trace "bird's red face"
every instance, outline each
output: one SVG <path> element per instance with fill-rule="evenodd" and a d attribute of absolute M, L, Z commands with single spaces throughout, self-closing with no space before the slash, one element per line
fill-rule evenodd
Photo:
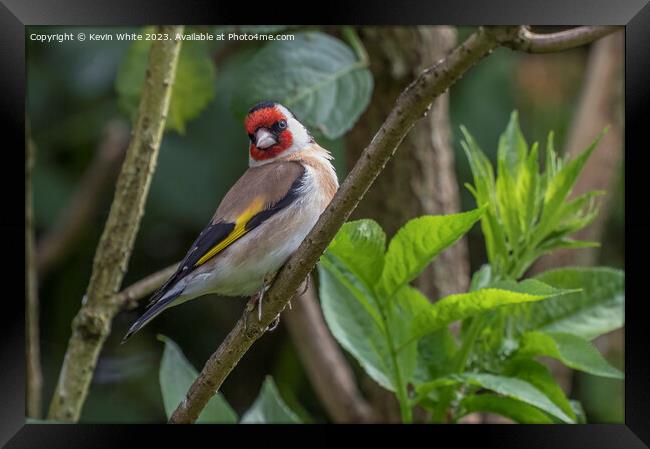
<path fill-rule="evenodd" d="M 263 161 L 271 159 L 279 155 L 291 147 L 294 140 L 293 134 L 289 125 L 290 118 L 283 110 L 284 108 L 272 102 L 265 102 L 257 105 L 250 110 L 247 115 L 245 121 L 245 127 L 250 139 L 250 144 L 249 151 L 251 159 L 255 161 Z"/>

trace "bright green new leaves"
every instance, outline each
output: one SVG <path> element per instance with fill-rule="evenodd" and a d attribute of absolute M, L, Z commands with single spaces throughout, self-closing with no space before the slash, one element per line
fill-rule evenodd
<path fill-rule="evenodd" d="M 191 385 L 198 376 L 196 369 L 189 363 L 176 343 L 164 336 L 157 336 L 165 345 L 159 371 L 159 379 L 166 415 L 168 419 L 184 398 Z M 206 405 L 196 422 L 201 423 L 237 423 L 237 415 L 220 393 L 216 393 Z"/>
<path fill-rule="evenodd" d="M 463 398 L 460 403 L 461 411 L 460 416 L 464 416 L 471 413 L 478 412 L 487 412 L 499 414 L 512 420 L 518 423 L 527 424 L 550 424 L 554 423 L 553 419 L 539 409 L 524 402 L 509 397 L 488 393 L 482 394 L 470 395 Z"/>
<path fill-rule="evenodd" d="M 497 175 L 495 180 L 492 165 L 465 128 L 461 128 L 465 139 L 462 145 L 469 160 L 475 184 L 467 186 L 479 205 L 488 204 L 487 212 L 482 218 L 482 226 L 490 263 L 501 278 L 519 278 L 540 255 L 558 248 L 577 248 L 597 245 L 592 242 L 573 241 L 568 236 L 590 223 L 596 215 L 594 198 L 601 192 L 590 192 L 571 200 L 567 200 L 579 175 L 601 137 L 574 160 L 567 161 L 558 158 L 553 147 L 552 133 L 548 139 L 547 144 L 545 173 L 539 171 L 538 145 L 534 144 L 530 150 L 519 127 L 516 110 L 512 115 L 506 131 L 501 136 L 497 153 Z"/>
<path fill-rule="evenodd" d="M 241 424 L 281 424 L 285 423 L 290 424 L 300 423 L 300 420 L 294 412 L 285 404 L 280 395 L 275 384 L 270 376 L 267 376 L 256 400 L 249 410 L 242 416 Z"/>
<path fill-rule="evenodd" d="M 416 370 L 414 374 L 414 379 L 415 383 L 422 383 L 426 382 L 430 379 L 440 377 L 452 373 L 454 361 L 458 350 L 458 347 L 449 329 L 445 327 L 427 335 L 418 341 L 418 350 Z"/>
<path fill-rule="evenodd" d="M 171 96 L 166 127 L 184 133 L 187 122 L 197 117 L 214 97 L 215 70 L 208 43 L 201 41 L 184 41 L 181 45 L 181 49 Z M 119 68 L 116 80 L 116 88 L 118 96 L 118 103 L 121 109 L 131 117 L 135 117 L 144 81 L 149 52 L 152 41 L 143 40 L 133 42 Z"/>
<path fill-rule="evenodd" d="M 546 356 L 555 358 L 571 368 L 599 376 L 622 379 L 624 374 L 609 364 L 593 345 L 585 339 L 571 334 L 561 333 L 528 332 L 522 336 L 520 348 L 514 357 L 539 356 Z"/>
<path fill-rule="evenodd" d="M 527 331 L 534 330 L 568 333 L 590 340 L 600 335 L 621 327 L 624 321 L 624 271 L 600 267 L 575 268 L 551 269 L 535 278 L 555 288 L 571 291 L 561 297 L 551 298 L 542 302 L 512 306 L 502 310 L 504 316 L 509 319 L 513 331 L 519 335 Z"/>
<path fill-rule="evenodd" d="M 345 223 L 330 244 L 327 250 L 341 260 L 347 267 L 354 267 L 355 273 L 370 289 L 378 282 L 384 267 L 384 256 L 386 235 L 379 225 L 374 220 L 362 220 L 358 221 Z"/>
<path fill-rule="evenodd" d="M 623 271 L 602 267 L 588 268 L 564 268 L 548 271 L 539 275 L 537 279 L 557 288 L 568 289 L 580 288 L 581 291 L 556 299 L 530 306 L 528 313 L 528 329 L 537 329 L 547 332 L 560 332 L 573 334 L 589 340 L 603 334 L 619 328 L 624 324 L 624 304 L 625 296 Z"/>
<path fill-rule="evenodd" d="M 567 415 L 576 421 L 576 415 L 570 402 L 567 398 L 562 389 L 555 381 L 548 368 L 535 360 L 524 358 L 516 358 L 507 362 L 503 370 L 503 374 L 509 377 L 516 377 L 529 383 L 546 395 L 550 400 L 567 414 Z"/>
<path fill-rule="evenodd" d="M 294 34 L 296 40 L 274 41 L 263 46 L 241 69 L 243 80 L 239 85 L 241 89 L 234 93 L 233 106 L 238 115 L 243 116 L 250 106 L 261 100 L 271 100 L 278 101 L 291 109 L 304 124 L 320 132 L 326 137 L 333 139 L 342 135 L 351 128 L 368 105 L 373 87 L 372 75 L 366 67 L 366 62 L 360 60 L 350 48 L 338 39 L 320 32 L 300 32 Z"/>
<path fill-rule="evenodd" d="M 382 296 L 390 298 L 399 287 L 408 283 L 417 277 L 422 271 L 440 252 L 454 243 L 470 229 L 483 213 L 484 209 L 480 208 L 464 213 L 440 216 L 425 216 L 411 220 L 400 229 L 391 241 L 387 250 L 385 263 L 378 291 Z"/>
<path fill-rule="evenodd" d="M 496 284 L 502 288 L 488 287 L 466 293 L 450 295 L 436 302 L 426 310 L 416 316 L 411 326 L 411 333 L 407 341 L 411 341 L 446 326 L 451 323 L 489 311 L 501 306 L 536 301 L 567 293 L 567 291 L 556 289 L 535 280 L 527 280 L 519 284 L 512 282 Z"/>
<path fill-rule="evenodd" d="M 340 230 L 323 257 L 319 268 L 321 289 L 320 294 L 324 315 L 333 334 L 342 346 L 355 357 L 373 379 L 386 388 L 395 391 L 411 378 L 416 366 L 417 354 L 416 340 L 413 336 L 412 324 L 422 315 L 427 315 L 432 305 L 420 292 L 406 284 L 416 277 L 435 256 L 462 236 L 479 218 L 482 210 L 478 209 L 467 213 L 444 216 L 423 217 L 409 221 L 391 241 L 384 255 L 385 235 L 377 223 L 371 220 L 363 220 L 347 223 Z"/>
<path fill-rule="evenodd" d="M 483 373 L 462 373 L 464 374 L 454 375 L 444 379 L 447 383 L 452 382 L 459 384 L 465 384 L 490 390 L 501 395 L 533 406 L 567 423 L 572 423 L 575 421 L 555 404 L 544 394 L 538 389 L 531 384 L 521 379 L 512 377 Z M 440 386 L 443 379 L 439 379 L 430 384 L 423 384 L 417 387 L 418 394 L 422 395 Z"/>

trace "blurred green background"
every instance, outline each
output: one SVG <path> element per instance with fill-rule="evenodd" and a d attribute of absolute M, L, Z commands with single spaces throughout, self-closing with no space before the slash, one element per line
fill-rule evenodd
<path fill-rule="evenodd" d="M 146 208 L 123 285 L 128 285 L 180 259 L 192 241 L 212 215 L 220 199 L 246 168 L 248 140 L 239 117 L 231 111 L 231 98 L 240 79 L 240 66 L 262 42 L 237 43 L 234 52 L 230 43 L 213 42 L 207 44 L 215 60 L 214 95 L 204 110 L 186 125 L 184 134 L 169 129 L 164 137 Z M 94 157 L 106 123 L 117 118 L 129 122 L 116 97 L 116 74 L 131 45 L 125 41 L 45 43 L 27 40 L 27 110 L 37 154 L 33 181 L 37 239 L 50 229 L 64 209 L 85 170 Z M 459 125 L 466 125 L 485 152 L 494 155 L 499 134 L 504 128 L 513 109 L 518 109 L 522 130 L 531 141 L 545 142 L 548 129 L 556 130 L 556 146 L 561 149 L 576 108 L 589 49 L 581 48 L 557 54 L 527 55 L 500 48 L 470 71 L 450 91 L 450 109 L 459 185 L 469 180 L 469 167 L 459 144 Z M 125 345 L 118 344 L 139 311 L 121 312 L 114 321 L 112 333 L 103 350 L 83 413 L 81 422 L 160 422 L 165 419 L 158 381 L 158 367 L 163 344 L 154 337 L 158 332 L 175 340 L 198 370 L 239 317 L 245 301 L 207 296 L 162 314 Z M 70 333 L 70 324 L 80 305 L 91 272 L 93 254 L 112 200 L 112 185 L 102 195 L 91 225 L 84 228 L 70 252 L 40 280 L 42 362 L 44 373 L 44 402 L 47 406 L 55 385 Z M 273 376 L 285 401 L 308 422 L 328 421 L 283 326 L 256 342 L 224 384 L 222 392 L 239 415 L 251 405 L 267 373 Z M 572 396 L 582 401 L 590 422 L 619 422 L 623 421 L 622 383 L 576 374 Z M 602 245 L 599 264 L 624 267 L 622 168 Z M 136 32 L 137 28 L 28 27 L 27 34 L 65 32 Z M 317 139 L 335 153 L 340 180 L 346 175 L 344 140 L 330 141 Z M 480 231 L 475 227 L 469 241 L 473 270 L 484 262 Z M 474 207 L 470 194 L 461 187 L 463 210 Z M 616 366 L 622 367 L 622 348 L 607 355 Z M 459 41 L 472 30 L 460 29 Z"/>

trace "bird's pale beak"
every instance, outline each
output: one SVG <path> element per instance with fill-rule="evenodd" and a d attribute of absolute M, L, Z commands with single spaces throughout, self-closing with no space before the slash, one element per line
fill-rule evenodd
<path fill-rule="evenodd" d="M 261 128 L 256 131 L 255 136 L 255 143 L 256 147 L 263 150 L 268 148 L 276 144 L 277 144 L 277 140 L 275 136 L 271 132 L 264 128 Z"/>

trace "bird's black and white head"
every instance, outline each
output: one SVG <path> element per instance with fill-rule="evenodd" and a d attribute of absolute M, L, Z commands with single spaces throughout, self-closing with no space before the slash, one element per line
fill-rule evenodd
<path fill-rule="evenodd" d="M 311 143 L 313 139 L 304 125 L 298 121 L 294 114 L 286 107 L 276 102 L 270 101 L 264 101 L 255 105 L 248 111 L 244 124 L 250 140 L 249 155 L 249 166 L 261 165 L 300 150 Z"/>

